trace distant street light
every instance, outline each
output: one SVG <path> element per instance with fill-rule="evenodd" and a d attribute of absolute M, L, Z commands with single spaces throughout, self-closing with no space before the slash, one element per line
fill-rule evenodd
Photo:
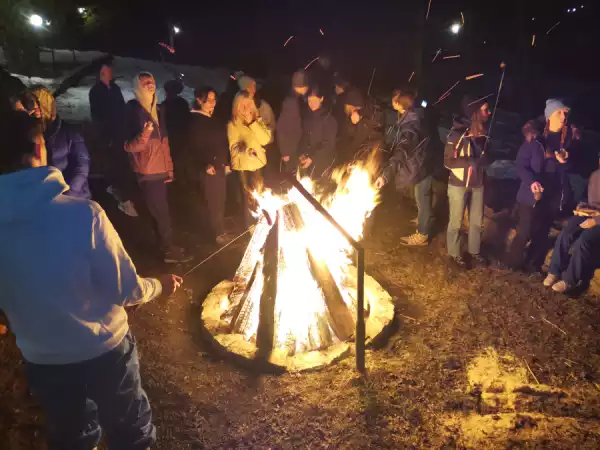
<path fill-rule="evenodd" d="M 177 26 L 173 26 L 173 31 L 175 34 L 179 34 L 181 31 L 181 29 Z"/>
<path fill-rule="evenodd" d="M 44 23 L 44 19 L 39 15 L 38 14 L 34 14 L 29 17 L 29 21 L 30 25 L 36 28 L 38 28 L 42 27 Z"/>
<path fill-rule="evenodd" d="M 84 7 L 78 7 L 77 10 L 79 14 L 83 16 L 84 15 L 87 13 L 87 9 Z"/>
<path fill-rule="evenodd" d="M 459 23 L 455 23 L 450 27 L 450 31 L 454 34 L 458 34 L 459 33 L 461 29 L 461 25 Z"/>

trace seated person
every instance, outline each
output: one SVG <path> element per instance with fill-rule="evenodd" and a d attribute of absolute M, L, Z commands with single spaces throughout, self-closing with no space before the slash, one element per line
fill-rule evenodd
<path fill-rule="evenodd" d="M 544 281 L 544 285 L 552 288 L 555 292 L 564 293 L 570 291 L 582 283 L 589 282 L 593 276 L 598 263 L 598 252 L 600 248 L 600 202 L 600 170 L 596 170 L 590 177 L 588 188 L 588 203 L 579 205 L 574 212 L 575 216 L 571 218 L 556 240 L 548 275 Z"/>

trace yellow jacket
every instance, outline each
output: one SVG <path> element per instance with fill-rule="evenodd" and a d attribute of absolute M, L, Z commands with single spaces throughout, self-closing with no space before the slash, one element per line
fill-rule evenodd
<path fill-rule="evenodd" d="M 232 170 L 243 171 L 255 171 L 265 166 L 267 161 L 266 149 L 263 147 L 272 141 L 272 132 L 262 119 L 260 117 L 249 126 L 248 126 L 239 121 L 229 121 L 227 130 L 232 167 Z"/>

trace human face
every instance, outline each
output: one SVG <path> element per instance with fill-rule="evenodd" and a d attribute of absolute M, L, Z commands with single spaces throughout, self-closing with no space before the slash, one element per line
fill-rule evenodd
<path fill-rule="evenodd" d="M 552 113 L 549 119 L 550 123 L 549 126 L 551 131 L 555 132 L 563 128 L 567 120 L 570 110 L 567 108 L 561 108 Z"/>
<path fill-rule="evenodd" d="M 315 95 L 309 95 L 308 100 L 308 105 L 311 110 L 312 111 L 316 111 L 320 109 L 322 105 L 324 97 L 319 97 Z"/>
<path fill-rule="evenodd" d="M 344 90 L 343 86 L 337 85 L 335 85 L 335 91 L 337 95 L 340 95 L 345 92 L 345 88 Z"/>
<path fill-rule="evenodd" d="M 108 85 L 113 79 L 113 72 L 111 67 L 109 66 L 103 65 L 100 71 L 100 75 L 99 77 L 102 82 Z"/>
<path fill-rule="evenodd" d="M 252 122 L 256 118 L 257 114 L 256 107 L 252 99 L 244 98 L 239 105 L 239 114 L 244 121 L 248 123 Z"/>
<path fill-rule="evenodd" d="M 344 108 L 345 114 L 349 117 L 353 117 L 351 116 L 355 113 L 360 113 L 361 108 L 351 105 L 346 104 L 345 106 L 344 104 Z"/>
<path fill-rule="evenodd" d="M 213 113 L 217 102 L 215 92 L 211 91 L 210 91 L 207 96 L 206 100 L 202 101 L 198 100 L 201 108 L 201 111 L 211 117 Z"/>
<path fill-rule="evenodd" d="M 156 92 L 156 87 L 155 82 L 152 78 L 148 77 L 142 77 L 140 80 L 140 85 L 142 89 L 152 95 Z"/>
<path fill-rule="evenodd" d="M 301 96 L 305 96 L 307 94 L 308 90 L 308 86 L 303 86 L 305 87 L 298 87 L 294 88 L 295 92 L 299 95 Z"/>
<path fill-rule="evenodd" d="M 487 103 L 484 103 L 480 108 L 480 113 L 482 120 L 484 123 L 487 122 L 487 121 L 491 115 L 492 114 Z"/>
<path fill-rule="evenodd" d="M 249 96 L 254 97 L 257 91 L 257 87 L 256 82 L 251 82 L 249 86 L 247 88 L 247 92 L 251 95 Z"/>
<path fill-rule="evenodd" d="M 394 98 L 392 101 L 392 106 L 394 110 L 401 114 L 403 114 L 405 111 L 404 107 L 402 106 L 398 100 L 398 98 Z"/>

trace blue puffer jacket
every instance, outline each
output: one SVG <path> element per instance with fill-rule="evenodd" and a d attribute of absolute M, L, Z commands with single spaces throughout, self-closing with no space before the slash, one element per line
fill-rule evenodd
<path fill-rule="evenodd" d="M 91 195 L 88 183 L 88 177 L 90 165 L 90 157 L 83 138 L 79 132 L 71 125 L 63 121 L 57 117 L 48 128 L 45 133 L 46 146 L 48 151 L 48 163 L 61 171 L 66 182 L 70 188 L 65 194 L 71 196 L 84 199 L 90 199 Z"/>

